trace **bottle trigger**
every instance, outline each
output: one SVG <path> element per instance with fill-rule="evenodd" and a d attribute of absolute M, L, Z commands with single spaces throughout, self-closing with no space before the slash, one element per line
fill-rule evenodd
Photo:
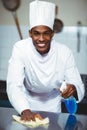
<path fill-rule="evenodd" d="M 66 82 L 64 81 L 61 86 L 60 89 L 61 93 L 62 92 L 66 89 Z"/>

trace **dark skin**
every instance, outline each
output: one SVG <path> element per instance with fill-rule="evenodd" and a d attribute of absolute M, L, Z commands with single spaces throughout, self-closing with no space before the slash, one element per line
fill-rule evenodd
<path fill-rule="evenodd" d="M 66 99 L 67 98 L 71 96 L 72 95 L 76 95 L 76 87 L 72 84 L 67 84 L 66 88 L 62 93 L 61 91 L 61 96 Z"/>
<path fill-rule="evenodd" d="M 41 120 L 44 118 L 39 114 L 33 112 L 29 109 L 27 109 L 25 110 L 21 113 L 21 120 L 28 121 L 32 120 L 35 121 L 35 118 L 39 118 Z"/>
<path fill-rule="evenodd" d="M 50 27 L 44 26 L 37 26 L 33 28 L 29 31 L 30 38 L 31 37 L 33 42 L 33 46 L 34 45 L 36 49 L 39 54 L 43 55 L 48 53 L 50 49 L 50 43 L 52 38 L 54 34 L 54 31 L 49 28 Z M 21 116 L 21 120 L 29 121 L 31 120 L 35 121 L 35 119 L 36 117 L 42 120 L 43 118 L 41 115 L 33 112 L 29 109 L 25 109 L 27 110 L 22 111 Z M 75 86 L 71 84 L 67 84 L 67 85 L 66 89 L 62 92 L 61 91 L 61 96 L 65 98 L 67 98 L 72 95 L 76 92 L 76 88 Z"/>
<path fill-rule="evenodd" d="M 50 43 L 52 38 L 54 34 L 54 33 L 49 27 L 45 26 L 39 26 L 32 28 L 29 32 L 29 34 L 33 41 L 33 43 L 37 51 L 42 55 L 43 55 L 49 52 L 50 48 Z"/>

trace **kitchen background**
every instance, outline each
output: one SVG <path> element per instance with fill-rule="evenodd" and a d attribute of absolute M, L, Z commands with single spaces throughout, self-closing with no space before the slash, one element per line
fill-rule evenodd
<path fill-rule="evenodd" d="M 87 0 L 46 0 L 49 1 L 53 2 L 57 5 L 58 9 L 58 13 L 56 14 L 56 18 L 58 18 L 62 20 L 64 24 L 64 26 L 62 32 L 58 33 L 55 33 L 55 39 L 62 44 L 66 44 L 72 51 L 74 55 L 78 69 L 79 69 L 80 74 L 84 74 L 87 75 Z M 2 0 L 0 0 L 0 80 L 6 80 L 7 74 L 8 65 L 8 61 L 11 55 L 13 44 L 19 40 L 20 40 L 19 34 L 15 23 L 14 17 L 15 11 L 13 11 L 13 13 L 5 8 L 2 3 Z M 18 17 L 19 22 L 21 31 L 23 38 L 27 38 L 28 37 L 29 23 L 29 2 L 33 1 L 31 0 L 21 0 L 20 5 L 16 11 L 16 13 Z M 80 48 L 78 49 L 78 43 Z M 78 22 L 80 23 L 78 26 Z"/>

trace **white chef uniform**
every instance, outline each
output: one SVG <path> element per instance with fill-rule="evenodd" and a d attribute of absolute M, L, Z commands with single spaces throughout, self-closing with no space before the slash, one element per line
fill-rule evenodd
<path fill-rule="evenodd" d="M 79 101 L 77 102 L 81 101 L 84 95 L 84 87 L 82 82 L 75 64 L 73 56 L 70 50 L 65 45 L 57 43 L 56 41 L 52 39 L 50 51 L 49 50 L 48 54 L 43 56 L 38 53 L 32 43 L 32 40 L 33 39 L 30 38 L 17 42 L 14 46 L 11 58 L 9 61 L 8 75 L 7 78 L 7 93 L 10 101 L 16 110 L 20 113 L 25 109 L 38 110 L 56 112 L 61 112 L 61 97 L 59 92 L 56 88 L 63 82 L 64 79 L 68 83 L 74 84 L 76 87 Z"/>
<path fill-rule="evenodd" d="M 36 50 L 32 42 L 32 38 L 27 38 L 29 39 L 22 40 L 18 42 L 14 45 L 12 55 L 9 61 L 8 73 L 7 78 L 7 91 L 8 97 L 11 103 L 16 110 L 21 114 L 22 111 L 26 109 L 37 110 L 46 111 L 57 112 L 61 112 L 61 98 L 60 93 L 57 88 L 58 88 L 63 81 L 64 80 L 66 80 L 66 83 L 70 83 L 75 85 L 77 90 L 78 96 L 79 101 L 81 101 L 84 95 L 84 88 L 77 69 L 75 64 L 73 56 L 70 50 L 64 45 L 56 43 L 52 38 L 50 50 L 46 55 L 40 55 Z M 31 29 L 36 26 L 43 25 L 47 26 L 52 29 L 53 29 L 53 25 L 55 16 L 55 5 L 51 3 L 43 1 L 39 1 L 37 0 L 30 3 L 29 19 L 30 23 L 30 29 Z"/>

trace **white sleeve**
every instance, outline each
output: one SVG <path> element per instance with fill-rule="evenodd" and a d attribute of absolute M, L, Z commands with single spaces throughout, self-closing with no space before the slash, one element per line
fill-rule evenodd
<path fill-rule="evenodd" d="M 76 102 L 79 102 L 83 99 L 85 91 L 83 82 L 82 81 L 80 75 L 76 66 L 74 58 L 72 53 L 71 50 L 66 61 L 66 67 L 65 71 L 66 69 L 65 74 L 65 78 L 67 83 L 70 83 L 75 85 L 77 90 L 78 97 L 78 101 Z"/>
<path fill-rule="evenodd" d="M 24 81 L 25 76 L 24 73 L 24 64 L 22 62 L 21 58 L 19 54 L 19 50 L 15 47 L 14 47 L 11 59 L 9 61 L 8 71 L 7 78 L 7 94 L 10 101 L 12 105 L 17 111 L 20 115 L 21 113 L 24 109 L 29 109 L 29 105 L 26 99 L 26 91 L 23 83 Z"/>

